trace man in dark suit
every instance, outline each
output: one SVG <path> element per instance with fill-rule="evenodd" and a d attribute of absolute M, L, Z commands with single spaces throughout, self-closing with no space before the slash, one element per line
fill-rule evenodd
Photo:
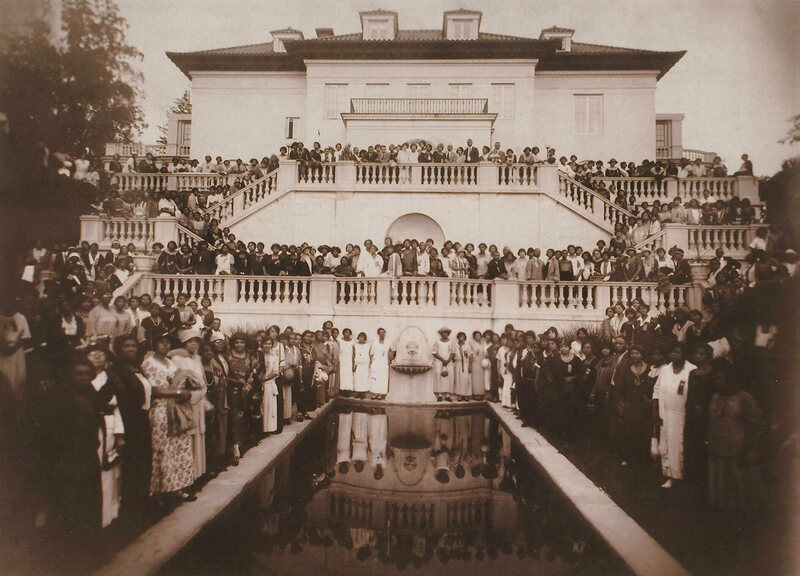
<path fill-rule="evenodd" d="M 497 278 L 508 279 L 508 275 L 505 264 L 501 257 L 501 254 L 496 250 L 492 255 L 492 259 L 488 264 L 488 268 L 486 276 L 487 279 L 495 279 Z"/>
<path fill-rule="evenodd" d="M 466 162 L 469 163 L 475 163 L 479 162 L 480 152 L 477 147 L 474 146 L 472 139 L 467 139 L 467 145 L 465 150 Z"/>
<path fill-rule="evenodd" d="M 689 263 L 684 258 L 684 251 L 679 248 L 674 248 L 672 253 L 674 272 L 669 275 L 670 283 L 674 285 L 690 283 L 691 278 L 691 269 Z"/>

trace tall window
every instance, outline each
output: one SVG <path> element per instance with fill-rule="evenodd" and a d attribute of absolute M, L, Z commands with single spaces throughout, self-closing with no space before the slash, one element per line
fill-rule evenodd
<path fill-rule="evenodd" d="M 367 83 L 365 93 L 366 97 L 373 98 L 384 98 L 389 96 L 389 83 Z"/>
<path fill-rule="evenodd" d="M 408 83 L 407 86 L 408 96 L 411 98 L 426 98 L 430 96 L 431 89 L 431 85 L 427 83 Z"/>
<path fill-rule="evenodd" d="M 286 117 L 285 136 L 286 139 L 296 139 L 299 132 L 298 128 L 299 124 L 299 117 Z"/>
<path fill-rule="evenodd" d="M 334 119 L 338 118 L 340 113 L 347 111 L 347 84 L 325 84 L 325 116 L 329 119 Z"/>
<path fill-rule="evenodd" d="M 575 134 L 584 135 L 599 135 L 603 133 L 603 95 L 586 95 L 576 94 L 574 97 L 574 112 Z"/>
<path fill-rule="evenodd" d="M 670 146 L 669 139 L 669 127 L 667 122 L 663 121 L 656 121 L 656 148 L 666 148 Z"/>
<path fill-rule="evenodd" d="M 450 98 L 468 98 L 472 97 L 472 83 L 450 83 Z"/>
<path fill-rule="evenodd" d="M 191 120 L 180 120 L 178 123 L 178 146 L 189 148 L 191 143 Z"/>
<path fill-rule="evenodd" d="M 498 119 L 513 119 L 515 112 L 515 84 L 492 84 L 492 107 L 498 114 Z"/>

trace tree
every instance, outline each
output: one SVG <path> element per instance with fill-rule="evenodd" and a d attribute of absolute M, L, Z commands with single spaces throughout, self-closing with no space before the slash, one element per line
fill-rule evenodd
<path fill-rule="evenodd" d="M 192 110 L 190 91 L 186 89 L 180 98 L 176 98 L 173 102 L 173 104 L 168 111 L 168 114 L 191 114 Z M 158 129 L 161 134 L 155 143 L 166 146 L 167 142 L 168 128 L 168 118 L 167 122 L 158 126 Z"/>
<path fill-rule="evenodd" d="M 785 144 L 794 144 L 800 142 L 800 114 L 794 116 L 788 120 L 792 123 L 792 127 L 787 131 L 787 136 L 778 142 Z"/>
<path fill-rule="evenodd" d="M 40 142 L 53 151 L 77 155 L 87 148 L 94 153 L 101 153 L 106 142 L 132 139 L 146 126 L 139 103 L 141 75 L 133 65 L 142 58 L 141 52 L 125 42 L 126 23 L 113 0 L 66 0 L 62 12 L 65 40 L 62 46 L 52 46 L 48 41 L 44 27 L 37 27 L 32 34 L 9 37 L 0 57 L 5 63 L 0 79 L 0 108 L 7 116 L 13 149 L 23 155 Z"/>

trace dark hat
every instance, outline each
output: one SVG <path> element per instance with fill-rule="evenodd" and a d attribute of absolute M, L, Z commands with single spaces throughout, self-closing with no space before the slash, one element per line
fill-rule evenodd
<path fill-rule="evenodd" d="M 241 340 L 247 343 L 249 342 L 249 338 L 246 333 L 240 332 L 235 332 L 229 339 L 229 341 L 231 345 L 235 344 L 236 341 Z"/>

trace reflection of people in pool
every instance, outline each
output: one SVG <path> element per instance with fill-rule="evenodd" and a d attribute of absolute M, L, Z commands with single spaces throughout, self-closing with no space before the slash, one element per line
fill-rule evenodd
<path fill-rule="evenodd" d="M 412 454 L 408 454 L 404 459 L 403 466 L 406 470 L 410 472 L 415 470 L 418 466 L 418 462 L 416 456 Z"/>

